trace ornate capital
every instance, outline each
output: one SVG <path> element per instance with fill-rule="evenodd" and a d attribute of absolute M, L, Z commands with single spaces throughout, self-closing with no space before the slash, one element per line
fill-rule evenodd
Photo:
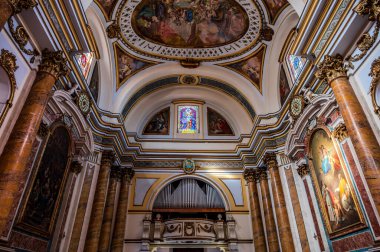
<path fill-rule="evenodd" d="M 268 179 L 267 168 L 263 167 L 262 167 L 258 169 L 257 172 L 256 177 L 257 175 L 256 179 L 261 181 L 262 180 L 266 180 Z"/>
<path fill-rule="evenodd" d="M 112 163 L 114 160 L 115 156 L 113 151 L 105 151 L 102 153 L 102 157 L 101 162 L 103 164 L 108 163 Z"/>
<path fill-rule="evenodd" d="M 307 175 L 310 174 L 310 170 L 307 164 L 303 164 L 303 165 L 298 166 L 297 171 L 300 177 L 302 178 Z"/>
<path fill-rule="evenodd" d="M 257 179 L 255 178 L 256 176 L 256 171 L 252 168 L 249 168 L 245 169 L 243 174 L 244 178 L 247 182 L 248 183 L 253 182 Z"/>
<path fill-rule="evenodd" d="M 267 152 L 264 156 L 264 163 L 267 165 L 268 169 L 276 168 L 278 167 L 277 163 L 276 154 L 272 152 L 268 153 Z"/>
<path fill-rule="evenodd" d="M 319 70 L 315 73 L 315 75 L 318 79 L 326 81 L 329 84 L 334 80 L 340 77 L 347 77 L 347 69 L 345 65 L 344 66 L 344 61 L 342 56 L 338 54 L 339 55 L 333 56 L 325 55 L 324 60 L 320 63 L 317 66 Z"/>
<path fill-rule="evenodd" d="M 67 59 L 63 57 L 63 53 L 61 51 L 53 52 L 50 51 L 46 49 L 44 49 L 42 53 L 42 58 L 41 62 L 39 66 L 39 71 L 41 72 L 45 72 L 51 75 L 56 79 L 57 79 L 61 76 L 68 74 L 69 70 L 66 63 L 67 63 Z"/>
<path fill-rule="evenodd" d="M 71 171 L 72 172 L 76 174 L 79 174 L 81 171 L 83 167 L 80 163 L 81 162 L 74 160 L 76 161 L 72 161 L 70 169 Z"/>
<path fill-rule="evenodd" d="M 371 21 L 374 21 L 379 20 L 380 16 L 380 1 L 376 0 L 362 0 L 354 9 L 354 11 L 359 15 L 363 15 L 361 16 L 368 15 L 368 19 Z"/>
<path fill-rule="evenodd" d="M 108 26 L 106 30 L 108 37 L 112 39 L 114 38 L 118 38 L 120 35 L 121 30 L 119 25 L 114 21 L 111 25 Z"/>
<path fill-rule="evenodd" d="M 340 142 L 347 138 L 348 136 L 348 134 L 345 124 L 342 123 L 338 125 L 334 130 L 332 134 L 334 138 L 338 139 Z"/>
<path fill-rule="evenodd" d="M 36 0 L 8 0 L 9 3 L 12 7 L 15 14 L 19 13 L 24 9 L 29 9 L 34 7 L 38 5 L 37 4 Z"/>
<path fill-rule="evenodd" d="M 128 184 L 130 184 L 131 181 L 135 173 L 133 169 L 131 168 L 123 168 L 125 169 L 121 169 L 122 179 L 124 181 Z"/>
<path fill-rule="evenodd" d="M 5 49 L 1 49 L 0 61 L 0 65 L 7 73 L 9 77 L 14 76 L 15 71 L 19 68 L 18 67 L 16 64 L 16 58 L 14 54 Z"/>
<path fill-rule="evenodd" d="M 110 172 L 110 178 L 114 179 L 118 179 L 116 180 L 120 181 L 122 177 L 121 167 L 119 166 L 112 166 Z"/>

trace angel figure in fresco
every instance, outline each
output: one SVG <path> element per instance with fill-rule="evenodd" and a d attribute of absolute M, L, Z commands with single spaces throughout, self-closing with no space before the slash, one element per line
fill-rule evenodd
<path fill-rule="evenodd" d="M 120 63 L 119 67 L 120 71 L 119 78 L 122 80 L 128 76 L 132 73 L 133 69 L 131 65 L 131 63 L 134 61 L 126 55 L 121 55 L 120 58 Z"/>
<path fill-rule="evenodd" d="M 341 167 L 339 159 L 336 153 L 329 150 L 323 145 L 322 144 L 319 148 L 319 150 L 321 154 L 321 168 L 323 172 L 323 174 L 327 174 L 331 169 L 333 172 L 341 170 Z"/>
<path fill-rule="evenodd" d="M 259 83 L 260 81 L 261 63 L 259 58 L 257 57 L 253 57 L 249 59 L 242 65 L 242 70 L 247 73 L 252 80 L 256 83 Z"/>
<path fill-rule="evenodd" d="M 322 196 L 327 208 L 328 215 L 330 222 L 335 222 L 335 226 L 336 225 L 340 224 L 338 223 L 344 220 L 343 215 L 343 211 L 341 205 L 339 201 L 335 196 L 333 192 L 325 185 L 327 184 L 323 184 L 322 189 Z"/>

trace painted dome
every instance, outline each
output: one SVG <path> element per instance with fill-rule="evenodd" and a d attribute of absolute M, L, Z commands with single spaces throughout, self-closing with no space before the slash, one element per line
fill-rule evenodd
<path fill-rule="evenodd" d="M 121 31 L 122 41 L 128 48 L 140 54 L 166 60 L 174 60 L 190 58 L 209 61 L 234 57 L 256 46 L 260 38 L 260 33 L 262 26 L 262 18 L 260 10 L 256 4 L 250 0 L 142 0 L 141 2 L 135 1 L 127 1 L 120 9 L 118 13 L 118 21 Z"/>

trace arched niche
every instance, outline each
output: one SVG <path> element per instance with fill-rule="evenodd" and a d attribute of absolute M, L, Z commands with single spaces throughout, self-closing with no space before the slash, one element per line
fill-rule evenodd
<path fill-rule="evenodd" d="M 16 63 L 16 59 L 14 55 L 8 51 L 2 48 L 0 58 L 0 128 L 2 124 L 10 108 L 11 108 L 14 97 L 16 86 L 16 82 L 14 73 L 17 68 Z"/>
<path fill-rule="evenodd" d="M 69 172 L 69 169 L 74 151 L 73 140 L 70 129 L 61 122 L 56 122 L 51 125 L 43 151 L 39 160 L 38 168 L 31 174 L 30 185 L 26 190 L 25 203 L 19 218 L 18 227 L 29 232 L 40 235 L 48 239 L 52 238 L 57 218 L 59 214 Z"/>

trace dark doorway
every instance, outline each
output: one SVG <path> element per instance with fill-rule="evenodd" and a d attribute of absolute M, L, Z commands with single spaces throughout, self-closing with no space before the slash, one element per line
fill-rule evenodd
<path fill-rule="evenodd" d="M 174 247 L 173 252 L 204 252 L 204 249 L 202 248 L 175 248 Z"/>

